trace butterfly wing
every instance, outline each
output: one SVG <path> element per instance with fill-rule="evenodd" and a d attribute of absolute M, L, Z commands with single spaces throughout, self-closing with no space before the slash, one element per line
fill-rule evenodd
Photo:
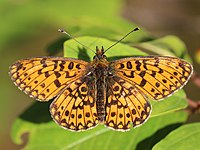
<path fill-rule="evenodd" d="M 129 130 L 131 124 L 132 122 L 134 128 L 140 125 L 146 121 L 149 117 L 151 111 L 151 107 L 150 103 L 146 100 L 146 97 L 142 94 L 140 90 L 139 90 L 131 84 L 120 77 L 114 76 L 106 83 L 108 83 L 107 88 L 107 97 L 106 112 L 105 125 L 115 130 L 119 130 L 124 131 Z"/>
<path fill-rule="evenodd" d="M 73 82 L 67 86 L 67 88 L 61 93 L 59 95 L 53 102 L 50 107 L 50 111 L 53 118 L 55 122 L 64 128 L 76 131 L 86 130 L 95 126 L 98 124 L 97 113 L 95 98 L 95 87 L 94 80 L 89 78 L 86 76 Z"/>
<path fill-rule="evenodd" d="M 162 99 L 170 95 L 185 85 L 189 79 L 193 71 L 192 65 L 185 61 L 174 57 L 160 56 L 149 56 L 145 57 L 141 57 L 127 58 L 121 59 L 111 62 L 112 69 L 113 67 L 114 69 L 114 74 L 119 77 L 131 83 L 139 90 L 143 93 L 150 98 L 157 100 Z"/>
<path fill-rule="evenodd" d="M 70 83 L 74 81 L 83 76 L 86 72 L 86 67 L 88 66 L 88 62 L 87 62 L 80 60 L 67 58 L 57 57 L 45 57 L 41 58 L 37 58 L 25 59 L 17 61 L 17 62 L 10 67 L 10 69 L 9 73 L 12 79 L 16 86 L 17 86 L 31 97 L 32 97 L 40 101 L 47 101 L 55 97 L 64 88 Z"/>

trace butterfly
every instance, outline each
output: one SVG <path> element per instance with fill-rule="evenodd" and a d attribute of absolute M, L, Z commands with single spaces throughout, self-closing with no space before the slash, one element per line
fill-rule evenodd
<path fill-rule="evenodd" d="M 9 73 L 14 84 L 31 97 L 39 101 L 45 102 L 54 99 L 50 106 L 50 112 L 53 119 L 57 124 L 66 129 L 74 131 L 81 131 L 93 128 L 99 124 L 104 124 L 105 126 L 115 130 L 122 131 L 130 130 L 131 126 L 136 127 L 144 123 L 149 117 L 152 109 L 148 99 L 161 100 L 171 95 L 186 84 L 191 76 L 193 69 L 192 65 L 184 60 L 175 57 L 163 56 L 147 56 L 123 58 L 109 62 L 105 56 L 105 52 L 103 46 L 100 50 L 97 46 L 93 61 L 89 62 L 73 58 L 55 57 L 40 57 L 20 60 L 10 66 L 10 70 Z"/>

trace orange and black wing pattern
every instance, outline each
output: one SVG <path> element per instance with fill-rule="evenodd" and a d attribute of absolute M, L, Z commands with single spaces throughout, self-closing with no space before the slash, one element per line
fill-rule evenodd
<path fill-rule="evenodd" d="M 144 57 L 137 57 L 120 59 L 115 61 L 111 62 L 111 65 L 114 69 L 114 74 L 119 77 L 129 82 L 133 85 L 141 92 L 147 96 L 147 97 L 152 99 L 159 100 L 164 98 L 172 94 L 179 89 L 183 87 L 187 82 L 191 76 L 193 71 L 192 65 L 185 61 L 181 59 L 173 57 L 163 56 L 148 56 Z"/>
<path fill-rule="evenodd" d="M 16 86 L 30 96 L 40 101 L 47 101 L 53 98 L 59 94 L 68 84 L 78 79 L 83 76 L 86 72 L 86 68 L 88 64 L 89 63 L 81 60 L 59 57 L 43 57 L 41 58 L 33 58 L 20 60 L 18 61 L 10 67 L 10 71 L 9 73 L 12 79 Z"/>
<path fill-rule="evenodd" d="M 151 110 L 151 106 L 149 102 L 147 100 L 144 94 L 136 87 L 125 80 L 116 76 L 115 76 L 106 83 L 108 83 L 107 88 L 107 102 L 105 107 L 106 109 L 106 113 L 105 124 L 106 126 L 115 130 L 125 131 L 130 129 L 131 125 L 132 124 L 134 128 L 144 123 L 149 117 Z"/>
<path fill-rule="evenodd" d="M 63 128 L 68 129 L 73 131 L 77 131 L 86 130 L 91 128 L 97 125 L 98 123 L 97 111 L 95 97 L 95 87 L 94 80 L 92 80 L 86 77 L 83 77 L 68 85 L 66 89 L 61 93 L 59 95 L 53 102 L 50 107 L 50 111 L 52 116 L 56 123 L 63 127 Z"/>

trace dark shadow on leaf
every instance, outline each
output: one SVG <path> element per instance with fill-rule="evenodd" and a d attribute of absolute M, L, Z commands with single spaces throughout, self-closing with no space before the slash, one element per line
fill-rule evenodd
<path fill-rule="evenodd" d="M 69 38 L 66 36 L 67 37 L 62 37 L 51 43 L 47 46 L 46 50 L 49 56 L 53 56 L 57 54 L 58 54 L 58 53 L 63 51 L 63 43 L 68 40 L 71 38 Z"/>
<path fill-rule="evenodd" d="M 154 36 L 149 36 L 148 37 L 144 37 L 140 40 L 140 44 L 142 42 L 148 42 L 152 41 L 156 39 Z"/>
<path fill-rule="evenodd" d="M 172 130 L 174 130 L 182 125 L 182 123 L 177 123 L 175 124 L 169 125 L 157 131 L 156 133 L 149 137 L 137 144 L 136 150 L 141 150 L 145 149 L 146 150 L 151 150 L 155 144 L 156 144 L 161 140 L 167 136 Z"/>
<path fill-rule="evenodd" d="M 88 50 L 86 48 L 82 47 L 83 48 L 78 47 L 78 52 L 79 50 L 78 55 L 78 59 L 85 60 L 86 61 L 90 61 L 91 60 L 88 54 L 87 53 Z"/>
<path fill-rule="evenodd" d="M 35 102 L 35 103 L 25 110 L 19 117 L 24 120 L 35 123 L 42 123 L 52 121 L 52 119 L 50 115 L 49 108 L 51 102 L 44 102 L 46 103 L 40 102 Z"/>

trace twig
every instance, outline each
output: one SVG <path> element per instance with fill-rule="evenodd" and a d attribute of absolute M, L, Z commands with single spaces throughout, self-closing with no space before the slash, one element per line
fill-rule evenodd
<path fill-rule="evenodd" d="M 193 75 L 191 76 L 191 80 L 192 80 L 194 84 L 200 88 L 200 76 L 194 71 Z"/>
<path fill-rule="evenodd" d="M 189 112 L 193 114 L 193 113 L 200 112 L 200 101 L 195 101 L 188 98 L 187 99 L 189 105 L 188 108 L 187 108 Z"/>

